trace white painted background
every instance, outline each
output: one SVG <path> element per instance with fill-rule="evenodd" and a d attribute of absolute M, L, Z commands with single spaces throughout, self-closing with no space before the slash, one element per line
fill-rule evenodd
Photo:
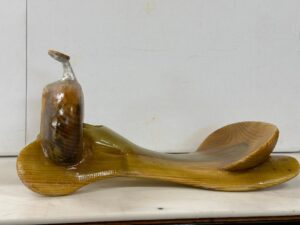
<path fill-rule="evenodd" d="M 277 124 L 281 131 L 281 137 L 278 145 L 280 150 L 294 150 L 300 148 L 300 77 L 300 0 L 228 0 L 224 1 L 208 0 L 27 0 L 27 60 L 28 64 L 27 77 L 27 143 L 34 139 L 39 129 L 41 91 L 46 84 L 60 78 L 62 67 L 47 56 L 47 49 L 52 48 L 64 51 L 69 54 L 76 74 L 83 87 L 85 95 L 85 122 L 107 125 L 136 143 L 149 148 L 161 151 L 193 151 L 205 136 L 215 129 L 228 123 L 245 120 L 261 120 Z M 25 41 L 23 36 L 14 42 Z M 17 153 L 19 148 L 11 151 Z"/>
<path fill-rule="evenodd" d="M 17 153 L 25 144 L 25 110 L 26 94 L 25 90 L 26 84 L 26 53 L 25 49 L 26 45 L 25 37 L 26 29 L 26 2 L 23 0 L 0 0 L 0 96 L 0 107 L 0 155 L 12 155 Z"/>

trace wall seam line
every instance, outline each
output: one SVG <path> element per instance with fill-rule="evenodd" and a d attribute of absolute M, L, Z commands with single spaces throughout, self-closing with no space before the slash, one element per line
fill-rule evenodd
<path fill-rule="evenodd" d="M 28 46 L 27 48 L 28 42 L 28 6 L 28 0 L 26 0 L 25 3 L 25 80 L 26 78 L 25 83 L 25 136 L 24 138 L 25 142 L 25 146 L 27 142 L 27 127 L 28 103 L 28 67 Z"/>

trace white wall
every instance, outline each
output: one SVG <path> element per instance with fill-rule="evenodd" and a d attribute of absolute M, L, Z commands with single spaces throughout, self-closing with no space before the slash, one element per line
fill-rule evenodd
<path fill-rule="evenodd" d="M 106 0 L 102 1 L 66 0 L 28 0 L 28 7 L 28 141 L 33 140 L 39 128 L 40 95 L 44 84 L 59 78 L 61 74 L 61 67 L 46 55 L 47 48 L 55 48 L 71 54 L 74 69 L 84 89 L 86 102 L 86 113 L 85 118 L 87 122 L 104 124 L 114 129 L 140 145 L 162 151 L 182 151 L 195 149 L 202 139 L 212 130 L 227 123 L 244 120 L 261 120 L 277 124 L 281 130 L 280 148 L 300 147 L 300 105 L 297 101 L 300 97 L 299 85 L 300 65 L 300 1 L 252 0 L 242 1 L 188 0 Z"/>
<path fill-rule="evenodd" d="M 25 110 L 26 94 L 25 90 L 26 84 L 26 53 L 25 49 L 26 45 L 26 2 L 22 0 L 1 0 L 0 3 L 0 97 L 0 103 L 1 107 L 0 112 L 0 155 L 13 155 L 20 151 L 20 149 L 25 145 Z"/>
<path fill-rule="evenodd" d="M 105 124 L 140 145 L 161 151 L 193 151 L 205 136 L 215 129 L 228 123 L 244 120 L 261 120 L 277 124 L 281 131 L 278 148 L 288 150 L 300 149 L 300 105 L 297 101 L 300 97 L 299 85 L 300 65 L 300 1 L 284 0 L 247 0 L 243 1 L 231 0 L 223 1 L 209 0 L 32 0 L 27 0 L 27 51 L 27 78 L 27 143 L 34 139 L 39 129 L 41 91 L 46 84 L 60 78 L 61 66 L 47 56 L 47 49 L 52 48 L 64 51 L 69 54 L 76 74 L 83 87 L 85 95 L 85 120 L 90 123 Z M 17 46 L 24 42 L 24 36 L 18 37 Z M 11 152 L 17 153 L 19 149 L 11 147 Z M 19 115 L 24 114 L 21 108 Z M 24 90 L 20 86 L 17 90 Z M 17 55 L 23 57 L 21 53 Z"/>

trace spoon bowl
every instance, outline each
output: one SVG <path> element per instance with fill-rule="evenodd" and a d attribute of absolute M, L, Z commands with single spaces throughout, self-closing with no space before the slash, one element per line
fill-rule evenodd
<path fill-rule="evenodd" d="M 235 171 L 251 168 L 258 165 L 267 159 L 273 150 L 277 142 L 279 135 L 279 130 L 275 125 L 268 123 L 252 121 L 247 122 L 240 122 L 231 124 L 223 127 L 215 131 L 204 140 L 197 150 L 197 152 L 209 155 L 218 155 L 223 163 L 224 164 L 219 167 L 226 170 Z"/>

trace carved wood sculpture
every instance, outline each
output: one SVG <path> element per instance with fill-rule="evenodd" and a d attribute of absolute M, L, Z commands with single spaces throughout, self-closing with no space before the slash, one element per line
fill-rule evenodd
<path fill-rule="evenodd" d="M 137 177 L 163 180 L 208 189 L 224 191 L 246 191 L 262 189 L 285 182 L 296 176 L 299 170 L 299 165 L 296 159 L 286 156 L 270 156 L 277 142 L 279 132 L 275 125 L 262 122 L 243 122 L 231 124 L 220 129 L 209 135 L 194 153 L 172 154 L 160 153 L 142 148 L 127 140 L 105 126 L 95 126 L 83 123 L 83 96 L 81 88 L 75 77 L 69 62 L 70 57 L 57 51 L 49 50 L 49 55 L 62 63 L 64 70 L 62 79 L 45 87 L 43 92 L 41 126 L 40 133 L 37 139 L 22 150 L 17 158 L 17 171 L 20 178 L 25 185 L 33 191 L 44 195 L 53 196 L 67 195 L 88 184 L 103 179 L 115 177 Z"/>

